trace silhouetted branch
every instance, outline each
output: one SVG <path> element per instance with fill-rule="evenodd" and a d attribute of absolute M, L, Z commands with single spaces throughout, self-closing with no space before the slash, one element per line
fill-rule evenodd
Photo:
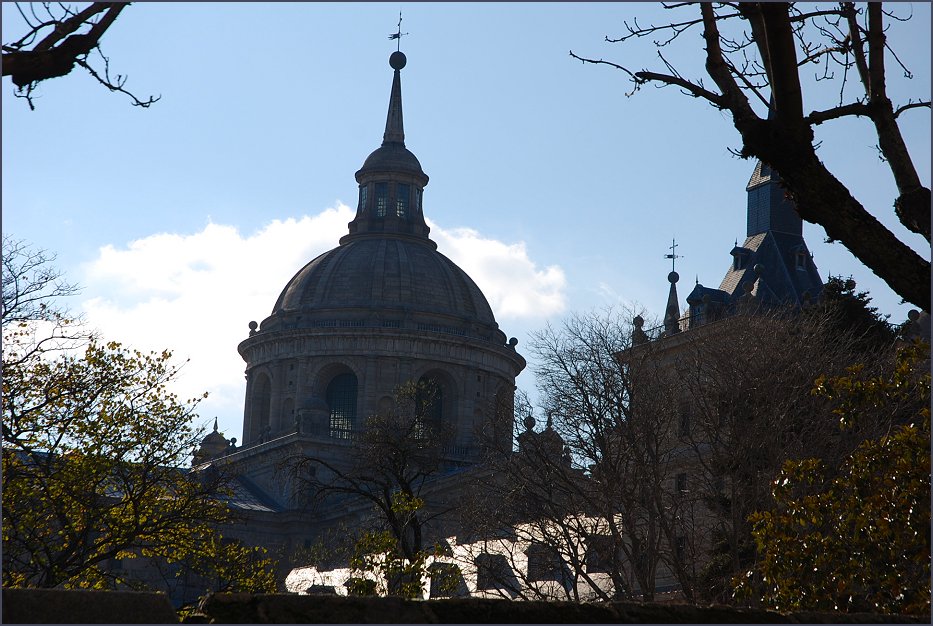
<path fill-rule="evenodd" d="M 107 58 L 101 53 L 105 63 L 103 75 L 88 63 L 88 55 L 95 50 L 99 51 L 100 40 L 128 3 L 95 2 L 77 13 L 67 5 L 57 2 L 54 10 L 51 3 L 40 4 L 45 13 L 41 18 L 37 15 L 35 3 L 29 4 L 29 15 L 17 4 L 18 11 L 28 27 L 27 33 L 14 42 L 4 44 L 2 48 L 2 76 L 9 76 L 16 87 L 15 95 L 26 99 L 31 109 L 34 109 L 33 94 L 37 85 L 42 81 L 67 75 L 77 66 L 84 68 L 99 82 L 110 90 L 127 94 L 136 106 L 148 107 L 160 98 L 151 96 L 147 99 L 141 100 L 124 88 L 125 76 L 118 76 L 116 81 L 110 79 Z M 26 48 L 38 39 L 32 49 Z M 85 27 L 87 32 L 79 32 Z"/>

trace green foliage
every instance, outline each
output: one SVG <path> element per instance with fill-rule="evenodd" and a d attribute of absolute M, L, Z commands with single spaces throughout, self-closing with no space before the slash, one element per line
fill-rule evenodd
<path fill-rule="evenodd" d="M 348 582 L 348 590 L 355 595 L 384 595 L 399 596 L 412 599 L 421 597 L 423 592 L 423 582 L 428 575 L 428 563 L 431 558 L 443 554 L 439 545 L 430 550 L 419 550 L 414 553 L 414 558 L 406 558 L 400 538 L 389 531 L 366 531 L 359 536 L 349 563 L 355 574 Z M 392 510 L 399 519 L 411 517 L 424 507 L 424 502 L 403 492 L 398 492 L 392 495 Z"/>
<path fill-rule="evenodd" d="M 223 487 L 216 481 L 194 479 L 181 469 L 200 435 L 190 427 L 196 401 L 181 402 L 165 388 L 177 372 L 169 353 L 143 354 L 113 342 L 101 345 L 92 340 L 81 355 L 63 354 L 54 359 L 35 358 L 13 365 L 3 361 L 3 475 L 3 580 L 5 585 L 50 587 L 55 586 L 100 588 L 136 584 L 106 567 L 111 559 L 157 558 L 167 563 L 196 563 L 196 571 L 255 588 L 270 563 L 257 568 L 248 566 L 245 553 L 217 544 L 216 525 L 230 520 L 230 511 L 218 497 Z"/>
<path fill-rule="evenodd" d="M 433 552 L 424 545 L 424 524 L 446 511 L 426 511 L 426 504 L 420 493 L 427 479 L 440 469 L 442 449 L 451 439 L 452 431 L 449 425 L 438 423 L 436 409 L 441 389 L 429 379 L 419 383 L 409 382 L 396 388 L 392 405 L 366 418 L 365 426 L 353 443 L 351 467 L 336 466 L 323 459 L 301 455 L 291 460 L 291 471 L 319 498 L 334 494 L 346 494 L 370 501 L 375 513 L 372 528 L 356 538 L 349 563 L 357 575 L 349 584 L 352 593 L 420 597 L 427 560 Z M 316 470 L 319 466 L 327 469 L 327 479 L 321 481 Z"/>
<path fill-rule="evenodd" d="M 913 421 L 894 427 L 888 435 L 863 442 L 845 461 L 837 475 L 830 479 L 820 459 L 787 461 L 771 490 L 777 505 L 775 510 L 756 513 L 751 518 L 761 558 L 757 568 L 735 583 L 737 595 L 747 599 L 759 595 L 767 606 L 780 610 L 817 610 L 860 611 L 930 615 L 930 375 L 927 370 L 929 347 L 918 343 L 900 350 L 893 372 L 884 377 L 864 378 L 860 367 L 852 368 L 848 376 L 819 380 L 816 391 L 833 399 L 843 426 L 855 424 L 864 409 L 887 403 L 901 405 L 910 402 L 915 408 Z"/>
<path fill-rule="evenodd" d="M 870 305 L 872 299 L 866 291 L 856 291 L 857 285 L 853 277 L 830 276 L 824 285 L 818 303 L 809 313 L 821 316 L 828 316 L 835 328 L 834 332 L 850 334 L 855 340 L 856 348 L 866 351 L 890 345 L 896 338 L 895 328 L 887 321 L 887 317 L 880 314 L 877 308 Z"/>
<path fill-rule="evenodd" d="M 3 270 L 2 454 L 3 486 L 2 500 L 3 586 L 106 588 L 140 588 L 160 582 L 157 578 L 135 579 L 132 568 L 114 568 L 114 562 L 141 559 L 156 564 L 154 573 L 193 574 L 219 589 L 274 590 L 271 561 L 258 551 L 221 541 L 216 527 L 231 520 L 231 512 L 221 497 L 225 492 L 222 476 L 192 475 L 184 468 L 202 435 L 191 426 L 198 399 L 182 401 L 167 388 L 180 371 L 168 351 L 146 354 L 115 342 L 103 343 L 71 322 L 67 314 L 54 306 L 53 297 L 75 292 L 72 287 L 61 284 L 58 273 L 46 267 L 50 256 L 29 251 L 22 243 L 5 239 Z"/>

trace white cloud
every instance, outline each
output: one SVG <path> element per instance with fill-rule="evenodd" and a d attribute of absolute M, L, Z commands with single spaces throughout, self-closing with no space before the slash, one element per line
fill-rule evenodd
<path fill-rule="evenodd" d="M 172 349 L 178 359 L 190 358 L 174 391 L 185 398 L 211 393 L 199 411 L 205 423 L 216 414 L 226 435 L 240 436 L 244 389 L 244 365 L 235 346 L 248 336 L 248 321 L 266 318 L 285 284 L 308 261 L 336 245 L 353 216 L 353 210 L 342 204 L 318 214 L 297 219 L 275 220 L 256 233 L 244 236 L 231 226 L 209 223 L 203 230 L 189 235 L 161 233 L 133 241 L 124 247 L 109 245 L 100 249 L 98 257 L 85 266 L 81 281 L 85 294 L 95 294 L 82 304 L 89 324 L 101 330 L 104 336 L 144 350 Z M 540 318 L 564 310 L 564 272 L 557 266 L 540 269 L 529 259 L 523 243 L 509 244 L 481 237 L 477 232 L 463 228 L 447 231 L 432 224 L 432 235 L 441 251 L 469 273 L 485 293 L 498 319 Z"/>
<path fill-rule="evenodd" d="M 566 307 L 565 293 L 566 281 L 563 270 L 554 264 L 540 270 L 528 256 L 524 242 L 507 244 L 497 240 L 484 238 L 475 230 L 464 228 L 445 230 L 429 221 L 432 237 L 438 244 L 439 250 L 463 269 L 476 282 L 487 298 L 497 320 L 533 318 L 539 320 L 564 311 Z"/>

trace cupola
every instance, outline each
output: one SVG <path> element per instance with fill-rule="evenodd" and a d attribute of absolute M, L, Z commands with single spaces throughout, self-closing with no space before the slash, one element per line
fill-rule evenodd
<path fill-rule="evenodd" d="M 424 221 L 422 203 L 423 191 L 429 180 L 416 157 L 405 145 L 402 104 L 400 71 L 406 66 L 407 60 L 403 52 L 397 51 L 390 54 L 389 63 L 394 71 L 384 135 L 382 145 L 371 153 L 355 176 L 359 186 L 359 193 L 356 217 L 349 224 L 349 234 L 339 240 L 341 244 L 361 236 L 390 233 L 417 238 L 436 248 L 436 244 L 428 239 L 429 228 Z"/>

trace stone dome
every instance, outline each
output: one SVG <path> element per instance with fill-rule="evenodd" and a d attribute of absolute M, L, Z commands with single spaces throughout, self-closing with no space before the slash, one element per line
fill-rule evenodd
<path fill-rule="evenodd" d="M 504 409 L 512 404 L 515 379 L 527 363 L 516 350 L 517 339 L 506 340 L 482 291 L 462 269 L 438 251 L 424 217 L 424 190 L 429 180 L 416 156 L 405 147 L 401 95 L 401 57 L 395 55 L 393 80 L 382 145 L 371 153 L 356 174 L 359 193 L 356 214 L 336 247 L 312 259 L 287 282 L 268 317 L 259 324 L 249 322 L 250 334 L 237 348 L 247 365 L 247 384 L 244 417 L 244 446 L 263 445 L 296 437 L 337 464 L 349 462 L 347 443 L 364 425 L 366 418 L 384 409 L 401 386 L 424 381 L 437 386 L 438 395 L 431 407 L 450 429 L 455 442 L 443 452 L 451 468 L 476 463 L 482 446 L 478 433 L 505 449 L 511 444 L 511 416 Z"/>
<path fill-rule="evenodd" d="M 194 464 L 198 464 L 203 462 L 223 455 L 229 450 L 230 442 L 222 434 L 218 432 L 218 426 L 217 419 L 215 418 L 213 430 L 203 438 L 199 447 L 196 451 L 194 457 Z"/>
<path fill-rule="evenodd" d="M 426 184 L 428 178 L 424 172 L 420 163 L 416 156 L 401 143 L 387 143 L 374 150 L 366 159 L 362 167 L 355 175 L 358 181 L 364 173 L 389 171 L 396 172 L 406 172 L 414 174 L 424 179 L 422 185 Z"/>
<path fill-rule="evenodd" d="M 263 331 L 278 326 L 297 328 L 321 325 L 324 320 L 337 319 L 351 323 L 354 318 L 370 326 L 374 314 L 386 322 L 412 317 L 417 322 L 447 325 L 470 334 L 480 333 L 489 337 L 498 328 L 489 304 L 479 288 L 467 274 L 448 258 L 436 251 L 430 241 L 413 238 L 372 236 L 352 239 L 312 260 L 291 279 L 281 293 L 269 318 L 263 322 Z"/>

